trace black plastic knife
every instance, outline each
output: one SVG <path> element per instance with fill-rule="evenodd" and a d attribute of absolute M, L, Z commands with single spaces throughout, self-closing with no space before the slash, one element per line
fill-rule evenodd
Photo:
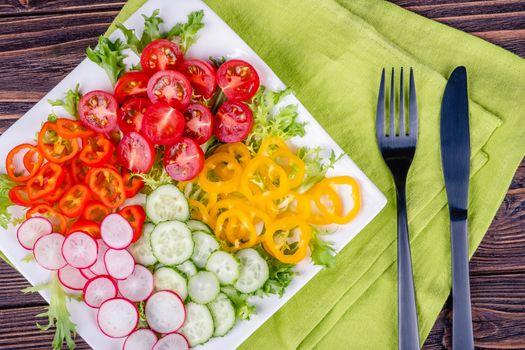
<path fill-rule="evenodd" d="M 452 301 L 453 305 L 452 340 L 454 350 L 474 350 L 469 281 L 468 239 L 468 196 L 470 165 L 470 144 L 467 75 L 465 67 L 457 67 L 452 73 L 447 83 L 442 101 L 440 127 L 441 147 L 441 155 L 450 216 L 452 271 Z"/>

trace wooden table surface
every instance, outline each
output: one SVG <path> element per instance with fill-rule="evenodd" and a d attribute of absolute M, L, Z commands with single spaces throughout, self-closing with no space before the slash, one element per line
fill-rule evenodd
<path fill-rule="evenodd" d="M 123 5 L 124 1 L 112 0 L 91 1 L 85 0 L 0 0 L 0 134 L 41 98 L 84 58 L 84 50 L 89 45 L 94 46 L 98 36 L 104 32 Z M 474 331 L 476 344 L 479 349 L 525 349 L 525 161 L 517 172 L 506 197 L 481 245 L 470 263 Z M 393 0 L 398 4 L 412 11 L 473 34 L 499 45 L 525 58 L 525 0 L 461 0 Z M 43 310 L 44 302 L 39 295 L 21 295 L 20 290 L 28 285 L 24 278 L 4 263 L 0 263 L 0 349 L 49 349 L 53 332 L 40 333 L 36 328 L 34 316 Z M 450 349 L 450 305 L 447 303 L 425 344 L 424 349 Z M 85 343 L 78 340 L 79 349 L 90 349 Z"/>

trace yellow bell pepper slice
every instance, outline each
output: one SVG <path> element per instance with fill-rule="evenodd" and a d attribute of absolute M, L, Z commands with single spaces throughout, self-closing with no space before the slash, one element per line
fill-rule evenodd
<path fill-rule="evenodd" d="M 299 187 L 302 183 L 304 179 L 305 173 L 305 165 L 303 161 L 289 150 L 280 149 L 269 156 L 274 162 L 280 166 L 288 173 L 290 180 L 290 188 L 295 188 Z"/>
<path fill-rule="evenodd" d="M 191 215 L 192 219 L 203 221 L 204 223 L 209 224 L 210 220 L 210 218 L 207 210 L 203 203 L 194 199 L 189 199 L 188 203 L 189 203 L 191 210 Z"/>
<path fill-rule="evenodd" d="M 240 142 L 232 143 L 222 145 L 213 153 L 226 153 L 232 155 L 243 168 L 248 164 L 252 157 L 249 149 L 244 143 Z"/>
<path fill-rule="evenodd" d="M 283 150 L 291 152 L 289 148 L 282 138 L 281 138 L 277 136 L 272 136 L 265 138 L 262 142 L 257 154 L 261 156 L 266 156 L 266 157 L 270 156 L 275 152 L 279 150 Z"/>
<path fill-rule="evenodd" d="M 215 233 L 218 239 L 223 242 L 223 248 L 230 251 L 235 251 L 255 246 L 258 241 L 256 230 L 249 217 L 244 211 L 237 209 L 231 209 L 220 214 L 215 225 Z M 237 238 L 233 233 L 228 231 L 228 227 L 235 227 L 235 230 L 242 230 L 242 233 L 237 233 Z M 233 224 L 228 223 L 231 220 L 236 220 Z"/>
<path fill-rule="evenodd" d="M 198 179 L 198 183 L 203 190 L 207 192 L 228 193 L 236 191 L 238 186 L 238 180 L 242 172 L 241 166 L 237 162 L 234 157 L 229 154 L 223 153 L 217 153 L 209 157 L 206 161 Z M 228 170 L 229 176 L 225 177 L 221 174 L 217 174 L 217 168 L 223 166 Z"/>
<path fill-rule="evenodd" d="M 263 246 L 270 254 L 283 263 L 296 264 L 303 260 L 306 256 L 311 236 L 311 227 L 298 217 L 294 216 L 287 216 L 272 222 L 269 226 L 263 238 Z"/>
<path fill-rule="evenodd" d="M 250 161 L 246 167 L 241 177 L 241 192 L 251 200 L 255 202 L 261 200 L 278 198 L 285 194 L 290 189 L 290 182 L 288 176 L 284 170 L 268 157 L 258 156 Z"/>
<path fill-rule="evenodd" d="M 305 194 L 309 200 L 310 208 L 310 214 L 308 220 L 309 223 L 320 225 L 328 225 L 336 222 L 336 217 L 342 215 L 343 205 L 339 195 L 336 190 L 329 186 L 324 186 L 319 183 L 305 193 Z"/>
<path fill-rule="evenodd" d="M 318 207 L 325 215 L 330 216 L 334 223 L 339 224 L 346 224 L 356 217 L 361 207 L 361 199 L 359 186 L 356 180 L 349 176 L 335 176 L 337 177 L 326 178 L 322 180 L 315 186 L 318 193 L 318 195 L 314 197 L 315 202 Z M 353 201 L 353 207 L 345 214 L 342 212 L 344 208 L 339 209 L 334 207 L 334 210 L 330 210 L 322 201 L 322 194 L 331 192 L 333 191 L 337 193 L 334 187 L 337 185 L 343 185 L 350 186 L 351 190 L 351 194 Z M 339 194 L 337 194 L 338 198 Z"/>

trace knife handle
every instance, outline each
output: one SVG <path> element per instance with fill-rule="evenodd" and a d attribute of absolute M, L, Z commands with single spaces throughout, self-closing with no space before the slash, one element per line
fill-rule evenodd
<path fill-rule="evenodd" d="M 397 241 L 398 257 L 397 261 L 398 273 L 398 350 L 419 350 L 420 348 L 414 285 L 408 230 L 405 188 L 403 186 L 397 190 L 398 237 Z"/>
<path fill-rule="evenodd" d="M 471 310 L 469 274 L 468 239 L 468 224 L 466 219 L 455 220 L 451 219 L 451 241 L 452 263 L 452 302 L 453 306 L 452 335 L 453 350 L 473 350 L 474 348 Z"/>

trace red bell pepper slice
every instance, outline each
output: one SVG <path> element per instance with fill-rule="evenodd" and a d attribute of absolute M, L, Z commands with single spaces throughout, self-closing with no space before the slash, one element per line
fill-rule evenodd
<path fill-rule="evenodd" d="M 96 168 L 92 169 L 88 172 L 86 180 L 89 188 L 93 193 L 96 199 L 103 203 L 106 207 L 113 209 L 117 208 L 123 204 L 126 198 L 125 194 L 124 183 L 121 175 L 117 171 L 116 169 L 106 167 L 104 168 Z"/>
<path fill-rule="evenodd" d="M 96 201 L 92 201 L 87 203 L 84 209 L 82 216 L 83 219 L 99 223 L 108 215 L 113 211 L 101 203 Z"/>
<path fill-rule="evenodd" d="M 111 158 L 114 153 L 114 147 L 113 143 L 104 137 L 100 135 L 96 136 L 97 137 L 88 138 L 79 155 L 79 158 L 84 164 L 95 167 L 103 165 L 107 163 Z"/>
<path fill-rule="evenodd" d="M 8 154 L 6 160 L 6 168 L 9 178 L 17 182 L 24 182 L 32 178 L 39 170 L 43 162 L 44 158 L 35 146 L 28 144 L 20 144 L 11 150 Z M 15 158 L 17 155 L 26 150 L 26 152 L 22 159 L 23 169 L 17 169 L 17 161 Z"/>
<path fill-rule="evenodd" d="M 79 138 L 83 138 L 93 136 L 95 132 L 87 128 L 79 121 L 64 118 L 60 118 L 56 120 L 57 131 L 60 136 L 67 139 Z"/>
<path fill-rule="evenodd" d="M 27 187 L 27 192 L 31 200 L 36 200 L 44 197 L 50 194 L 58 188 L 62 181 L 65 175 L 65 173 L 63 169 L 60 165 L 49 162 L 41 167 L 37 174 L 28 181 L 26 185 Z"/>
<path fill-rule="evenodd" d="M 97 239 L 101 237 L 100 230 L 100 225 L 97 223 L 92 221 L 81 219 L 70 225 L 72 226 L 68 229 L 67 234 L 73 233 L 74 232 L 81 231 L 91 235 L 93 238 Z"/>
<path fill-rule="evenodd" d="M 141 205 L 132 205 L 124 207 L 118 213 L 122 216 L 129 222 L 133 229 L 134 234 L 132 242 L 136 242 L 141 236 L 143 227 L 146 217 L 145 211 Z"/>
<path fill-rule="evenodd" d="M 40 131 L 38 137 L 38 148 L 40 152 L 48 161 L 60 164 L 64 163 L 75 157 L 79 150 L 79 147 L 77 139 L 70 139 L 64 138 L 59 134 L 57 124 L 50 122 L 45 122 Z"/>
<path fill-rule="evenodd" d="M 58 206 L 61 212 L 68 217 L 72 218 L 80 216 L 82 213 L 86 204 L 90 197 L 90 191 L 87 186 L 80 184 L 76 184 L 68 189 L 64 194 L 60 200 Z"/>
<path fill-rule="evenodd" d="M 51 222 L 54 232 L 61 233 L 65 233 L 67 225 L 67 221 L 65 217 L 61 213 L 54 209 L 50 206 L 46 204 L 40 204 L 30 209 L 26 213 L 26 219 L 33 217 L 39 216 L 43 217 L 47 219 Z"/>
<path fill-rule="evenodd" d="M 144 186 L 144 182 L 143 181 L 140 177 L 136 176 L 132 176 L 131 172 L 127 169 L 123 169 L 123 173 L 122 175 L 124 183 L 124 187 L 126 196 L 128 198 L 134 197 Z"/>

